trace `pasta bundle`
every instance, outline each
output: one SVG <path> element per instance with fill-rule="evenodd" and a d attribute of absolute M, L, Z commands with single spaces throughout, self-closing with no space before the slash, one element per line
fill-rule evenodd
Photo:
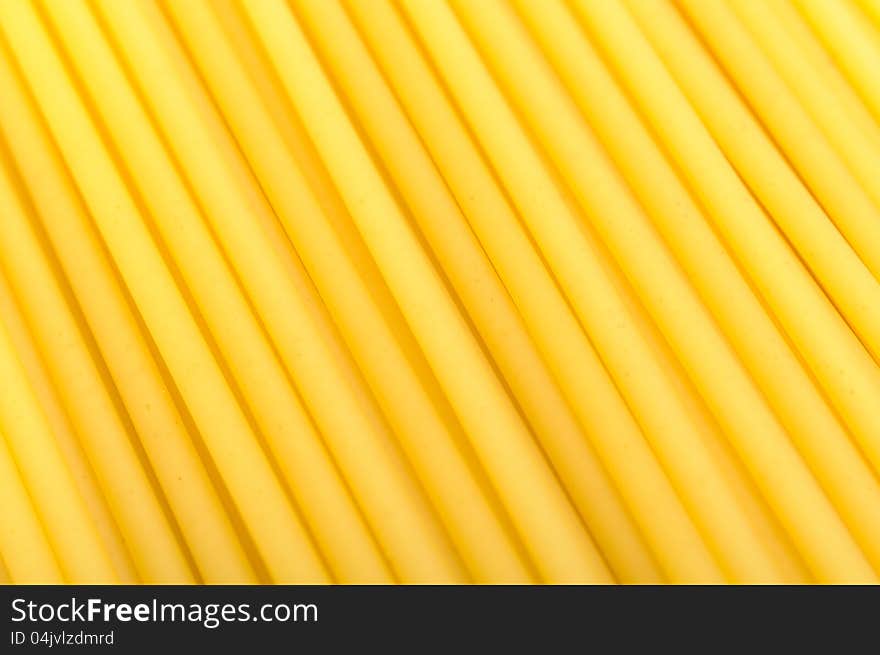
<path fill-rule="evenodd" d="M 880 4 L 871 0 L 8 0 L 0 3 L 0 583 L 442 583 L 876 583 L 880 574 Z"/>

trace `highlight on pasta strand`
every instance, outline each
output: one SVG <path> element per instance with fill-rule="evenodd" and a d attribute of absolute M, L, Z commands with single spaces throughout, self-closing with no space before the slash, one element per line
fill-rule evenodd
<path fill-rule="evenodd" d="M 807 0 L 792 0 L 798 9 L 805 17 L 873 115 L 876 121 L 880 123 L 880 80 L 875 72 L 880 64 L 880 42 L 867 26 L 862 24 L 857 13 L 858 9 L 849 3 L 837 2 L 811 2 Z"/>

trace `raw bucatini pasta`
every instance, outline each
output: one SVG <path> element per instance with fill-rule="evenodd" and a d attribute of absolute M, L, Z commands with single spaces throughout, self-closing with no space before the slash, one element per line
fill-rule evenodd
<path fill-rule="evenodd" d="M 877 583 L 880 565 L 880 3 L 874 0 L 7 0 L 0 3 L 0 583 Z"/>

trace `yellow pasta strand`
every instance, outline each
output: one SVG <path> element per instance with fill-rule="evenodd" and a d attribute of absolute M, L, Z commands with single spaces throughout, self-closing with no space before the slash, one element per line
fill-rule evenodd
<path fill-rule="evenodd" d="M 329 168 L 359 229 L 397 299 L 414 332 L 459 415 L 514 521 L 528 537 L 526 543 L 545 579 L 552 581 L 610 581 L 609 573 L 513 407 L 454 307 L 396 204 L 383 185 L 314 58 L 297 24 L 280 2 L 245 3 L 248 14 L 268 50 L 292 100 Z"/>
<path fill-rule="evenodd" d="M 830 87 L 836 97 L 846 109 L 850 120 L 856 123 L 866 138 L 872 139 L 874 146 L 880 146 L 880 122 L 875 121 L 871 114 L 835 63 L 805 19 L 796 9 L 790 0 L 768 0 L 766 4 L 777 16 L 785 30 L 798 44 L 801 56 L 809 62 L 811 74 L 822 78 Z"/>
<path fill-rule="evenodd" d="M 556 354 L 564 347 L 568 356 L 575 359 L 565 373 L 582 392 L 589 369 L 597 373 L 597 362 L 540 262 L 474 148 L 406 36 L 399 21 L 387 6 L 383 11 L 368 3 L 349 3 L 351 13 L 388 73 L 391 82 L 449 184 L 457 200 L 507 287 L 540 351 L 547 346 L 546 338 L 552 331 Z M 657 574 L 616 493 L 588 444 L 573 431 L 544 434 L 542 443 L 553 464 L 615 572 L 624 580 Z M 589 415 L 588 428 L 615 414 L 626 425 L 613 429 L 620 436 L 637 434 L 625 408 L 620 414 L 621 404 L 600 380 L 598 389 L 571 402 L 576 414 Z M 529 319 L 544 316 L 539 325 Z M 596 400 L 597 394 L 609 404 Z M 551 371 L 557 362 L 549 361 Z M 590 363 L 581 367 L 584 358 Z M 535 303 L 543 304 L 539 312 Z"/>
<path fill-rule="evenodd" d="M 604 43 L 616 69 L 625 75 L 626 88 L 638 98 L 647 118 L 710 218 L 764 297 L 854 435 L 877 469 L 877 423 L 880 419 L 862 403 L 880 392 L 877 367 L 830 303 L 771 225 L 752 196 L 748 193 L 684 96 L 630 19 L 619 8 L 614 11 L 619 26 L 629 34 L 632 46 L 625 51 Z M 807 203 L 808 196 L 799 195 L 795 185 L 782 190 L 777 182 L 785 164 L 769 151 L 757 149 L 761 141 L 747 143 L 741 119 L 735 132 L 729 106 L 709 112 L 708 103 L 725 97 L 717 80 L 710 93 L 706 92 L 713 78 L 705 76 L 707 63 L 699 57 L 669 4 L 632 2 L 628 8 L 662 54 L 696 103 L 700 98 L 700 114 L 711 126 L 724 123 L 725 147 L 732 154 L 751 157 L 747 177 L 769 195 L 790 209 L 779 213 L 776 204 L 770 208 L 774 217 L 805 226 L 807 213 L 793 214 L 790 203 Z M 844 253 L 827 260 L 828 271 L 837 276 L 853 257 Z M 870 290 L 871 279 L 854 276 L 840 280 L 840 289 L 851 289 L 863 279 Z M 833 245 L 834 231 L 810 243 Z M 854 310 L 872 312 L 870 305 L 854 298 Z M 663 102 L 650 101 L 662 93 Z M 578 4 L 585 14 L 588 4 Z M 685 141 L 678 138 L 685 133 L 690 135 Z M 802 320 L 805 312 L 811 317 L 809 321 Z M 680 52 L 687 45 L 687 56 Z M 617 6 L 608 2 L 608 10 Z M 598 9 L 589 4 L 591 13 Z"/>
<path fill-rule="evenodd" d="M 351 478 L 351 483 L 360 496 L 369 520 L 393 512 L 396 522 L 374 523 L 374 529 L 382 531 L 382 545 L 402 574 L 415 580 L 441 575 L 456 579 L 460 572 L 459 565 L 429 508 L 386 438 L 384 426 L 374 425 L 335 367 L 320 334 L 303 307 L 294 309 L 302 302 L 278 267 L 278 260 L 266 259 L 265 235 L 251 222 L 241 220 L 242 212 L 234 212 L 226 201 L 230 194 L 219 195 L 217 183 L 225 173 L 222 167 L 204 165 L 198 170 L 202 175 L 195 182 L 211 218 L 223 227 L 218 231 L 225 235 L 225 245 L 249 290 L 253 293 L 266 325 L 273 337 L 279 337 L 289 372 L 297 382 L 325 435 L 331 435 L 336 443 L 342 442 L 336 454 L 345 456 L 340 466 Z M 152 97 L 161 102 L 177 102 L 178 94 L 167 94 L 167 74 L 157 78 L 150 71 L 140 68 L 140 77 L 156 93 Z M 138 14 L 126 12 L 115 2 L 102 7 L 121 35 L 137 23 L 130 23 Z M 181 148 L 184 138 L 205 139 L 204 131 L 189 129 L 184 134 L 179 123 L 174 129 L 174 142 Z M 129 61 L 149 61 L 155 66 L 168 65 L 167 57 L 157 53 L 151 57 Z M 140 44 L 145 47 L 158 48 L 159 44 L 154 41 Z M 283 318 L 282 331 L 275 317 Z M 372 454 L 368 459 L 362 455 L 365 450 Z M 218 321 L 228 310 L 217 313 Z M 312 511 L 323 511 L 318 504 Z M 177 149 L 176 154 L 183 158 L 183 152 Z"/>
<path fill-rule="evenodd" d="M 123 538 L 97 482 L 91 467 L 60 400 L 11 290 L 4 276 L 0 273 L 0 311 L 10 335 L 12 342 L 50 426 L 53 435 L 67 467 L 95 525 L 102 543 L 105 548 L 120 582 L 124 584 L 136 584 L 140 580 Z M 12 95 L 4 93 L 4 97 L 9 101 Z M 3 107 L 8 107 L 10 102 L 6 102 Z"/>
<path fill-rule="evenodd" d="M 45 535 L 44 530 L 35 512 L 7 445 L 6 438 L 0 438 L 0 499 L 3 509 L 0 513 L 0 554 L 2 554 L 4 567 L 8 569 L 10 581 L 17 584 L 59 584 L 63 581 L 61 571 Z M 0 330 L 6 329 L 0 326 Z"/>
<path fill-rule="evenodd" d="M 735 529 L 748 536 L 751 531 L 725 483 L 713 472 L 715 465 L 702 445 L 698 429 L 678 398 L 672 395 L 666 377 L 634 326 L 628 324 L 627 311 L 593 254 L 595 248 L 549 180 L 541 184 L 542 196 L 536 197 L 541 168 L 535 161 L 528 172 L 528 184 L 514 176 L 526 173 L 521 164 L 504 172 L 510 179 L 509 191 L 516 193 L 530 189 L 518 198 L 524 216 L 548 259 L 562 281 L 582 321 L 609 359 L 606 363 L 626 395 L 631 399 L 633 408 L 667 469 L 691 509 L 707 527 L 715 547 L 723 548 L 731 543 L 714 532 Z M 443 49 L 439 48 L 439 26 L 451 31 L 450 18 L 442 15 L 440 7 L 431 5 L 429 17 L 425 2 L 404 5 L 418 22 L 419 30 L 432 40 L 431 51 L 445 67 L 452 67 L 456 61 L 464 61 L 448 79 L 460 85 L 455 93 L 474 119 L 480 121 L 479 133 L 490 136 L 499 147 L 503 139 L 507 148 L 517 145 L 516 156 L 507 157 L 495 165 L 527 161 L 533 156 L 512 125 L 502 132 L 498 117 L 505 114 L 495 98 L 491 107 L 484 91 L 479 101 L 471 79 L 481 80 L 479 69 L 461 45 L 452 51 L 450 36 L 445 36 Z M 699 490 L 698 480 L 711 479 L 718 485 L 709 498 Z M 762 552 L 762 547 L 752 540 L 756 554 Z M 765 556 L 763 565 L 773 566 Z M 688 457 L 675 456 L 687 451 Z"/>
<path fill-rule="evenodd" d="M 574 108 L 529 50 L 509 14 L 503 13 L 497 3 L 485 1 L 478 4 L 452 3 L 474 31 L 505 86 L 557 164 L 600 235 L 618 261 L 694 381 L 715 416 L 789 529 L 809 544 L 836 539 L 838 544 L 827 551 L 825 566 L 840 565 L 841 560 L 851 558 L 852 568 L 841 567 L 839 575 L 864 575 L 865 569 L 862 556 L 779 425 L 672 259 L 625 188 L 614 175 L 593 137 L 579 122 Z M 769 572 L 755 567 L 756 557 L 744 548 L 745 539 L 738 537 L 740 560 L 731 560 L 729 565 L 736 581 L 765 579 Z M 818 529 L 824 537 L 818 540 L 818 532 L 809 536 L 810 529 Z"/>
<path fill-rule="evenodd" d="M 75 488 L 73 480 L 54 441 L 49 424 L 27 379 L 25 371 L 18 359 L 6 327 L 0 328 L 0 379 L 4 380 L 0 394 L 0 426 L 39 515 L 66 579 L 75 583 L 90 581 L 107 584 L 116 581 L 115 571 L 101 543 L 84 503 Z M 23 211 L 14 196 L 6 169 L 0 171 L 0 210 L 4 215 L 4 231 L 0 236 L 4 243 L 22 242 L 5 229 L 15 228 L 16 218 L 23 217 Z"/>
<path fill-rule="evenodd" d="M 644 127 L 592 47 L 578 28 L 572 14 L 559 2 L 539 2 L 535 0 L 520 0 L 513 5 L 544 51 L 589 122 L 684 268 L 691 273 L 691 280 L 717 318 L 736 317 L 737 321 L 751 320 L 748 330 L 733 330 L 737 337 L 761 331 L 762 320 L 767 325 L 763 310 L 753 301 L 736 302 L 748 291 L 734 266 L 724 275 L 726 252 L 703 223 L 698 210 L 669 167 Z M 769 510 L 763 502 L 717 428 L 709 425 L 702 429 L 711 450 L 719 455 L 753 522 L 760 526 L 795 580 L 804 580 L 803 567 Z M 717 296 L 706 292 L 704 283 L 718 284 L 722 281 L 728 282 Z M 603 97 L 604 103 L 593 103 L 590 98 Z M 772 346 L 773 337 L 769 337 L 771 351 L 779 349 Z"/>
<path fill-rule="evenodd" d="M 0 585 L 11 585 L 11 578 L 8 570 L 5 564 L 2 559 L 2 556 L 0 556 Z"/>
<path fill-rule="evenodd" d="M 876 121 L 880 124 L 880 80 L 876 73 L 880 65 L 880 39 L 876 39 L 859 20 L 855 8 L 847 3 L 824 0 L 793 0 L 795 5 L 808 21 L 872 113 Z"/>
<path fill-rule="evenodd" d="M 492 582 L 528 581 L 530 576 L 484 497 L 466 462 L 456 450 L 453 435 L 447 431 L 418 378 L 382 318 L 368 291 L 309 189 L 306 180 L 294 177 L 299 164 L 283 146 L 283 137 L 272 128 L 272 122 L 236 60 L 222 41 L 222 34 L 207 8 L 194 3 L 169 3 L 169 8 L 195 52 L 213 52 L 211 58 L 198 59 L 233 127 L 287 230 L 365 373 L 389 421 L 463 557 L 478 580 Z"/>
<path fill-rule="evenodd" d="M 15 241 L 3 239 L 4 257 L 7 276 L 60 394 L 116 519 L 133 553 L 136 565 L 141 574 L 152 579 L 189 581 L 189 569 L 129 440 L 129 434 L 119 415 L 73 318 L 54 280 L 48 279 L 39 267 L 39 259 L 23 256 Z"/>
<path fill-rule="evenodd" d="M 576 422 L 534 347 L 511 300 L 434 166 L 375 67 L 363 66 L 371 61 L 369 56 L 338 4 L 306 2 L 297 5 L 316 35 L 326 35 L 320 41 L 327 60 L 332 61 L 340 82 L 346 89 L 352 104 L 360 113 L 360 123 L 369 134 L 410 209 L 416 223 L 425 237 L 500 370 L 541 443 L 559 437 L 570 440 L 583 438 Z M 340 43 L 348 44 L 344 52 L 337 49 Z"/>
<path fill-rule="evenodd" d="M 703 547 L 665 479 L 644 444 L 640 432 L 615 390 L 518 222 L 445 97 L 405 33 L 402 24 L 390 8 L 378 9 L 374 3 L 357 1 L 346 3 L 423 137 L 476 232 L 519 307 L 533 335 L 609 471 L 653 547 L 662 566 L 668 570 L 673 579 L 686 579 L 699 571 L 698 558 L 676 558 L 676 551 Z M 605 527 L 612 517 L 599 513 L 609 508 L 608 491 L 583 486 L 597 481 L 578 473 L 592 458 L 584 443 L 560 442 L 546 448 L 600 544 L 608 544 L 606 555 L 613 565 L 630 574 L 633 563 L 624 557 L 619 542 L 612 547 L 605 539 L 620 539 L 620 527 L 608 534 Z"/>
<path fill-rule="evenodd" d="M 523 0 L 516 3 L 539 34 L 541 43 L 548 51 L 579 106 L 658 228 L 750 373 L 763 390 L 794 441 L 817 476 L 846 517 L 858 517 L 853 523 L 866 533 L 861 541 L 869 552 L 878 552 L 868 546 L 877 542 L 872 521 L 865 514 L 871 505 L 863 503 L 867 495 L 879 500 L 877 482 L 807 374 L 746 283 L 699 210 L 604 67 L 563 10 L 552 11 L 532 0 Z M 591 103 L 589 99 L 598 96 L 605 98 L 603 104 Z"/>
<path fill-rule="evenodd" d="M 206 417 L 212 423 L 202 432 L 235 497 L 249 510 L 246 516 L 252 528 L 259 531 L 256 540 L 268 560 L 267 565 L 277 579 L 326 580 L 326 574 L 256 441 L 245 418 L 231 393 L 166 269 L 162 266 L 141 217 L 78 99 L 72 96 L 73 91 L 37 22 L 36 14 L 24 12 L 24 5 L 17 5 L 18 12 L 3 16 L 5 25 L 14 22 L 21 47 L 38 46 L 43 56 L 27 58 L 29 63 L 41 65 L 28 79 L 54 133 L 60 136 L 59 145 L 70 166 L 105 240 L 116 253 L 115 260 L 141 311 L 151 310 L 162 316 L 159 320 L 146 319 L 159 343 L 176 348 L 178 356 L 165 358 L 183 372 L 176 380 L 196 420 Z M 47 102 L 50 97 L 67 97 L 64 104 Z M 164 303 L 167 309 L 146 304 L 144 299 Z M 196 355 L 201 361 L 191 366 L 187 360 Z M 72 123 L 77 129 L 64 129 Z M 78 135 L 76 144 L 69 138 Z"/>
<path fill-rule="evenodd" d="M 874 27 L 880 32 L 880 2 L 877 0 L 856 0 L 856 4 L 863 10 L 871 21 Z"/>
<path fill-rule="evenodd" d="M 740 85 L 747 97 L 790 161 L 875 277 L 880 281 L 880 207 L 871 202 L 871 187 L 875 197 L 880 198 L 873 182 L 880 168 L 880 155 L 863 152 L 857 175 L 867 183 L 863 189 L 794 95 L 775 72 L 734 14 L 719 0 L 679 0 L 679 4 L 704 36 L 729 73 Z M 871 143 L 855 137 L 857 143 Z M 841 118 L 835 115 L 832 124 Z"/>
<path fill-rule="evenodd" d="M 102 67 L 100 62 L 113 62 L 110 50 L 96 51 L 102 45 L 101 36 L 87 14 L 75 11 L 80 6 L 49 3 L 50 10 L 72 38 L 69 44 L 75 60 L 92 73 L 96 103 L 119 144 L 119 149 L 126 161 L 158 228 L 176 259 L 183 276 L 193 291 L 204 316 L 242 387 L 243 392 L 271 446 L 287 471 L 292 487 L 298 479 L 306 490 L 318 488 L 317 479 L 307 477 L 312 470 L 331 476 L 331 485 L 340 486 L 315 434 L 308 440 L 300 441 L 300 434 L 311 432 L 311 427 L 280 366 L 267 344 L 244 299 L 239 296 L 234 279 L 227 270 L 182 183 L 172 175 L 173 168 L 132 94 L 125 94 L 126 85 L 121 72 Z M 356 511 L 344 497 L 336 521 L 353 538 L 345 553 L 356 553 L 342 570 L 349 579 L 357 570 L 367 582 L 388 579 L 380 556 L 372 550 L 370 538 L 363 533 L 365 555 L 360 555 L 353 536 L 361 525 L 355 516 L 354 529 L 342 519 Z M 326 508 L 340 503 L 336 498 L 306 498 Z M 325 539 L 328 548 L 344 544 L 335 534 Z M 309 465 L 290 471 L 290 464 L 301 461 Z M 284 449 L 304 442 L 302 450 L 290 452 Z M 345 562 L 346 555 L 340 554 L 335 556 Z M 188 266 L 198 260 L 198 266 Z M 296 496 L 300 486 L 294 486 Z"/>
<path fill-rule="evenodd" d="M 124 292 L 115 285 L 115 275 L 100 251 L 94 237 L 79 227 L 84 224 L 83 210 L 62 170 L 62 164 L 51 157 L 53 148 L 28 115 L 29 108 L 18 86 L 4 85 L 6 111 L 16 114 L 3 116 L 3 124 L 12 128 L 7 137 L 15 144 L 19 163 L 28 181 L 39 180 L 40 187 L 30 189 L 42 215 L 42 221 L 79 300 L 139 435 L 154 464 L 155 469 L 203 576 L 207 582 L 247 582 L 255 579 L 250 567 L 186 430 L 147 345 L 127 307 Z"/>
<path fill-rule="evenodd" d="M 797 96 L 796 101 L 801 103 L 845 162 L 867 195 L 873 200 L 875 207 L 880 207 L 880 185 L 876 184 L 880 170 L 880 146 L 864 135 L 858 124 L 851 120 L 844 104 L 836 95 L 832 86 L 813 73 L 809 63 L 802 55 L 795 40 L 787 35 L 784 22 L 775 16 L 771 7 L 741 0 L 734 0 L 731 5 L 787 84 Z M 829 209 L 836 204 L 826 190 L 832 180 L 841 177 L 841 173 L 832 171 L 830 177 L 823 177 L 814 158 L 816 174 L 809 176 L 818 192 L 827 197 Z M 779 121 L 781 127 L 789 123 L 796 114 L 793 110 L 784 121 Z M 827 175 L 829 168 L 836 169 L 835 164 L 826 164 L 822 169 Z M 800 147 L 806 150 L 810 141 L 800 140 Z M 820 152 L 825 150 L 818 140 Z M 859 239 L 852 230 L 854 241 Z M 808 177 L 806 169 L 803 176 Z"/>

